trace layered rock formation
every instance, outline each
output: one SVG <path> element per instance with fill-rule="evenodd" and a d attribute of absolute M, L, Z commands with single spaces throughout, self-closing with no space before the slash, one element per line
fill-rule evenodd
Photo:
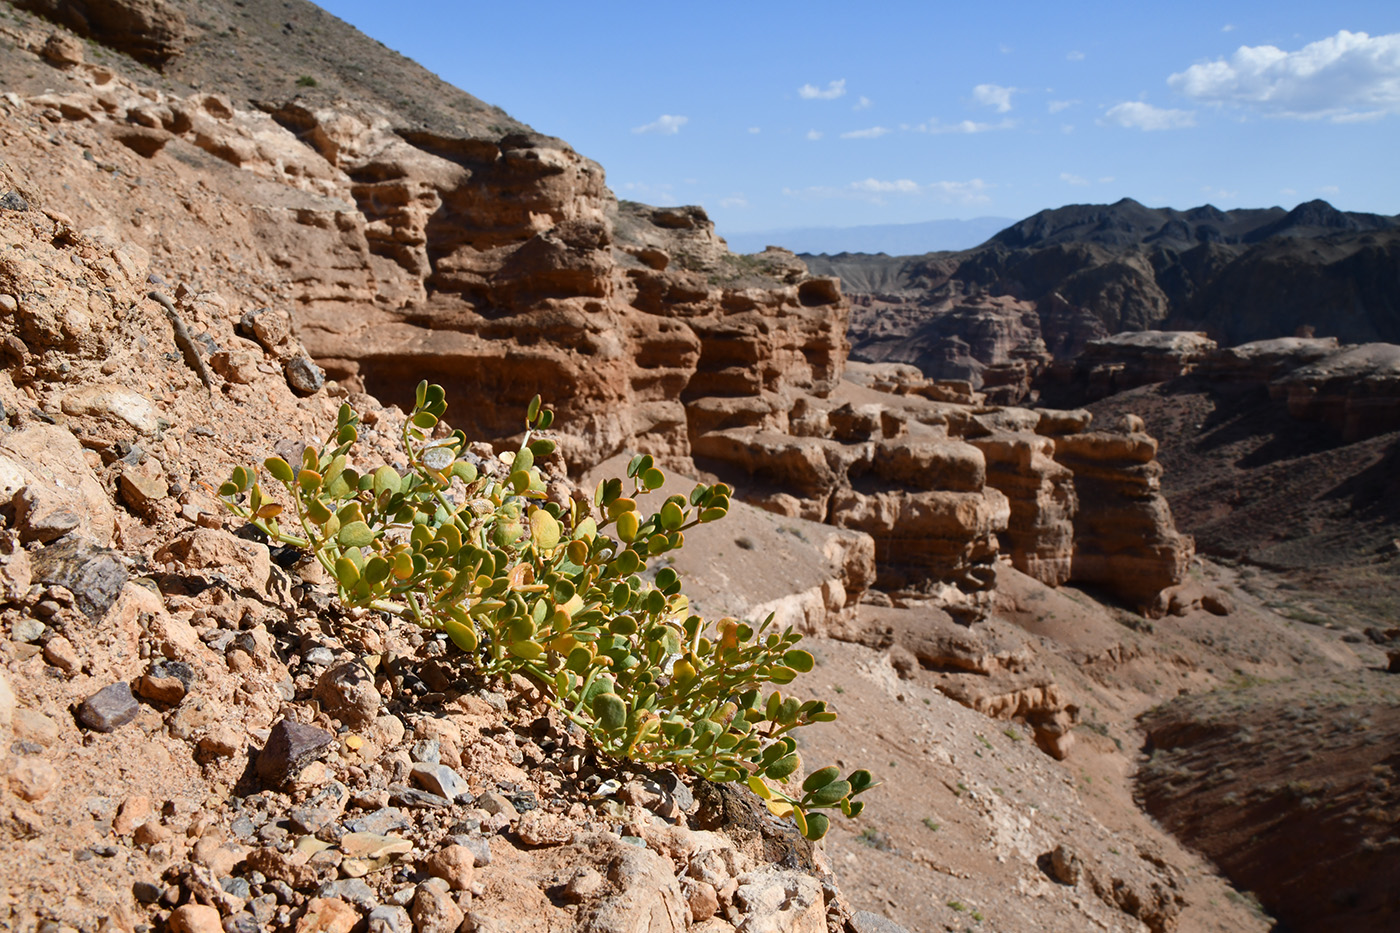
<path fill-rule="evenodd" d="M 693 439 L 697 464 L 737 484 L 745 497 L 767 509 L 867 532 L 874 538 L 879 588 L 906 597 L 937 594 L 947 610 L 965 619 L 984 616 L 995 581 L 994 562 L 1003 554 L 1020 570 L 1051 586 L 1073 581 L 1099 586 L 1149 614 L 1162 614 L 1169 604 L 1161 592 L 1180 583 L 1193 550 L 1191 540 L 1177 533 L 1159 486 L 1161 467 L 1155 460 L 1155 441 L 1142 432 L 1141 419 L 1127 418 L 1111 430 L 1090 431 L 1090 414 L 934 402 L 920 395 L 859 391 L 849 384 L 828 400 L 807 402 L 789 421 L 794 435 L 760 427 L 720 428 Z M 883 380 L 867 366 L 862 377 L 877 384 L 899 381 L 899 370 Z"/>

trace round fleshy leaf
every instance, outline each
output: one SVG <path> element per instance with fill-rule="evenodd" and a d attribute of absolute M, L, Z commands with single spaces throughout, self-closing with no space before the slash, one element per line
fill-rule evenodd
<path fill-rule="evenodd" d="M 818 813 L 806 813 L 807 828 L 803 835 L 810 841 L 817 841 L 823 838 L 829 829 L 831 820 L 824 814 Z"/>
<path fill-rule="evenodd" d="M 785 665 L 800 673 L 806 673 L 811 671 L 815 664 L 815 659 L 809 652 L 799 649 L 793 649 L 784 654 L 783 659 Z"/>
<path fill-rule="evenodd" d="M 337 581 L 341 587 L 348 589 L 352 587 L 358 582 L 360 577 L 359 570 L 353 561 L 347 557 L 339 557 L 335 563 L 335 573 Z"/>
<path fill-rule="evenodd" d="M 547 512 L 542 509 L 537 509 L 530 515 L 530 520 L 532 539 L 536 547 L 542 551 L 550 551 L 558 545 L 561 535 L 561 529 L 559 523 Z"/>
<path fill-rule="evenodd" d="M 284 483 L 291 483 L 293 480 L 293 472 L 290 466 L 286 461 L 279 457 L 269 457 L 264 462 L 264 466 L 273 477 Z"/>
<path fill-rule="evenodd" d="M 337 535 L 337 540 L 342 547 L 366 547 L 373 543 L 375 536 L 367 524 L 362 521 L 353 521 L 342 526 Z"/>
<path fill-rule="evenodd" d="M 613 731 L 621 728 L 626 725 L 627 709 L 625 703 L 616 693 L 608 692 L 602 692 L 593 697 L 591 707 L 594 718 L 605 731 Z"/>
<path fill-rule="evenodd" d="M 639 529 L 639 520 L 636 511 L 629 511 L 619 514 L 616 520 L 616 528 L 619 539 L 630 544 L 637 536 Z"/>
<path fill-rule="evenodd" d="M 422 455 L 423 464 L 427 469 L 437 472 L 447 471 L 455 459 L 455 454 L 451 448 L 446 446 L 439 447 L 432 447 L 424 451 Z"/>
<path fill-rule="evenodd" d="M 825 786 L 838 778 L 840 773 L 838 768 L 834 766 L 828 766 L 812 773 L 807 776 L 802 785 L 803 792 L 810 792 Z"/>
<path fill-rule="evenodd" d="M 783 780 L 795 772 L 800 766 L 800 757 L 794 753 L 780 758 L 766 769 L 766 774 L 776 780 Z"/>
<path fill-rule="evenodd" d="M 842 780 L 838 780 L 825 785 L 813 793 L 810 804 L 815 807 L 833 806 L 851 793 L 852 788 L 849 782 Z"/>

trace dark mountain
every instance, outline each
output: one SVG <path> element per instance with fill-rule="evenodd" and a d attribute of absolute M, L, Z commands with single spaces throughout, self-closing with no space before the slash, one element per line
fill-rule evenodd
<path fill-rule="evenodd" d="M 1210 205 L 1184 210 L 1149 208 L 1125 198 L 1111 205 L 1074 205 L 1040 212 L 1003 230 L 975 249 L 913 256 L 890 256 L 846 253 L 803 257 L 815 273 L 839 275 L 855 306 L 850 335 L 855 359 L 910 361 L 932 376 L 966 371 L 977 381 L 982 368 L 1046 353 L 1059 358 L 1076 356 L 1089 340 L 1128 330 L 1200 330 L 1225 345 L 1310 332 L 1349 343 L 1400 342 L 1400 217 L 1340 211 L 1321 199 L 1294 207 L 1222 211 Z M 1005 338 L 989 344 L 982 335 L 963 332 L 995 298 L 1001 316 L 1013 315 L 1017 326 L 1003 329 Z"/>

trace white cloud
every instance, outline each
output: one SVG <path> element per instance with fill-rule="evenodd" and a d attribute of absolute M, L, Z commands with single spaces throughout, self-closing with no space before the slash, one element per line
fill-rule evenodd
<path fill-rule="evenodd" d="M 1007 113 L 1012 109 L 1011 96 L 1019 89 L 992 84 L 979 84 L 973 88 L 973 98 L 977 104 L 994 108 L 999 113 Z"/>
<path fill-rule="evenodd" d="M 972 134 L 1012 128 L 1015 124 L 1013 120 L 1004 120 L 994 124 L 965 120 L 955 124 L 941 124 L 935 119 L 911 128 L 921 132 L 933 134 Z"/>
<path fill-rule="evenodd" d="M 1326 185 L 1318 188 L 1319 193 L 1330 195 L 1335 195 L 1340 193 L 1340 189 L 1339 186 L 1333 185 Z"/>
<path fill-rule="evenodd" d="M 840 79 L 829 82 L 826 88 L 822 89 L 809 83 L 804 85 L 798 89 L 799 96 L 803 99 L 815 99 L 828 100 L 840 98 L 846 94 L 846 79 Z"/>
<path fill-rule="evenodd" d="M 723 208 L 738 209 L 747 208 L 750 204 L 742 194 L 736 194 L 720 199 L 719 204 Z"/>
<path fill-rule="evenodd" d="M 1091 183 L 1086 178 L 1067 172 L 1061 172 L 1059 178 L 1064 182 L 1073 186 L 1087 186 Z"/>
<path fill-rule="evenodd" d="M 921 189 L 917 182 L 907 179 L 901 179 L 893 181 L 884 181 L 870 178 L 864 180 L 851 183 L 850 187 L 854 190 L 875 193 L 887 193 L 896 192 L 906 194 L 916 193 Z"/>
<path fill-rule="evenodd" d="M 678 133 L 681 128 L 688 122 L 688 117 L 675 115 L 663 114 L 657 120 L 639 127 L 633 128 L 632 132 L 639 134 L 650 134 L 673 135 Z"/>
<path fill-rule="evenodd" d="M 1248 106 L 1273 115 L 1301 118 L 1363 119 L 1400 112 L 1400 33 L 1371 37 L 1367 33 L 1342 30 L 1335 35 L 1309 44 L 1296 51 L 1284 51 L 1274 46 L 1241 46 L 1228 58 L 1194 65 L 1169 77 L 1168 84 L 1180 94 L 1203 102 Z"/>
<path fill-rule="evenodd" d="M 1228 201 L 1238 198 L 1239 190 L 1229 190 L 1221 187 L 1217 187 L 1206 185 L 1201 188 L 1202 193 L 1208 198 Z"/>
<path fill-rule="evenodd" d="M 1055 100 L 1049 101 L 1047 105 L 1049 114 L 1058 113 L 1075 106 L 1082 102 L 1076 99 L 1071 100 Z"/>
<path fill-rule="evenodd" d="M 855 105 L 853 105 L 852 110 L 857 111 L 868 109 L 873 105 L 873 101 L 869 98 L 865 96 L 861 96 Z"/>
<path fill-rule="evenodd" d="M 1061 132 L 1066 135 L 1074 133 L 1075 128 L 1074 124 L 1061 124 Z"/>
<path fill-rule="evenodd" d="M 1008 55 L 1013 52 L 1013 48 L 1005 43 L 999 44 L 999 49 L 1000 53 L 1004 55 Z"/>
<path fill-rule="evenodd" d="M 1151 131 L 1181 128 L 1195 125 L 1194 113 L 1188 111 L 1161 108 L 1139 101 L 1130 101 L 1117 104 L 1106 111 L 1104 117 L 1105 122 L 1125 127 Z"/>
<path fill-rule="evenodd" d="M 1073 50 L 1066 54 L 1066 59 L 1070 61 L 1081 61 L 1085 59 L 1085 54 L 1081 51 Z"/>
<path fill-rule="evenodd" d="M 810 141 L 820 140 L 824 136 L 822 132 L 811 128 L 805 135 L 805 138 Z"/>
<path fill-rule="evenodd" d="M 752 126 L 748 128 L 747 133 L 755 135 L 761 133 L 761 128 L 757 126 Z"/>
<path fill-rule="evenodd" d="M 869 128 L 847 132 L 840 134 L 842 139 L 871 139 L 880 137 L 891 132 L 888 128 L 881 126 L 875 126 Z"/>
<path fill-rule="evenodd" d="M 1237 27 L 1233 24 L 1226 23 L 1222 28 L 1221 31 L 1227 33 L 1234 31 Z"/>
<path fill-rule="evenodd" d="M 1098 179 L 1099 184 L 1110 184 L 1116 180 L 1114 176 L 1103 176 Z"/>
<path fill-rule="evenodd" d="M 1292 188 L 1284 188 L 1280 190 L 1280 193 L 1286 196 L 1292 196 L 1297 194 L 1296 189 Z"/>
<path fill-rule="evenodd" d="M 843 186 L 815 186 L 799 189 L 783 188 L 784 195 L 806 199 L 835 199 L 860 200 L 884 204 L 888 196 L 903 197 L 929 198 L 946 203 L 970 204 L 990 201 L 988 191 L 992 186 L 980 179 L 974 179 L 964 182 L 943 181 L 921 184 L 910 179 L 887 180 L 868 178 Z"/>

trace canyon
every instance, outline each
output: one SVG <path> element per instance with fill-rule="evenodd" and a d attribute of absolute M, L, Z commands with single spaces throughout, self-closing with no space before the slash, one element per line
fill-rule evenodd
<path fill-rule="evenodd" d="M 428 74 L 307 3 L 122 2 L 0 7 L 0 197 L 5 509 L 0 829 L 23 855 L 6 863 L 0 909 L 18 929 L 260 929 L 839 930 L 960 929 L 970 905 L 999 929 L 1268 929 L 1268 916 L 1146 813 L 1216 860 L 1250 827 L 1203 836 L 1190 781 L 1244 794 L 1257 761 L 1222 763 L 1205 722 L 1222 694 L 1250 707 L 1238 726 L 1271 736 L 1268 684 L 1350 676 L 1377 696 L 1371 724 L 1348 730 L 1345 813 L 1390 813 L 1391 798 L 1364 792 L 1389 744 L 1386 617 L 1392 600 L 1397 355 L 1376 339 L 1395 339 L 1393 291 L 1362 285 L 1344 299 L 1367 313 L 1329 332 L 1335 309 L 1318 302 L 1264 319 L 1267 295 L 1225 319 L 1210 316 L 1257 280 L 1385 282 L 1395 221 L 1307 204 L 1291 213 L 1152 212 L 1131 203 L 1047 213 L 1007 229 L 980 252 L 887 263 L 730 252 L 703 209 L 619 202 L 592 160 Z M 364 414 L 364 445 L 387 460 L 419 379 L 445 387 L 451 420 L 489 457 L 518 445 L 525 406 L 537 392 L 558 410 L 554 475 L 561 496 L 580 495 L 644 450 L 676 476 L 734 485 L 736 505 L 724 522 L 695 529 L 674 566 L 707 616 L 773 617 L 807 635 L 819 662 L 812 688 L 842 713 L 804 742 L 803 757 L 869 765 L 883 783 L 863 816 L 813 851 L 745 799 L 593 758 L 527 688 L 466 683 L 442 639 L 336 608 L 318 566 L 244 536 L 211 496 L 227 470 L 324 436 L 343 401 Z M 1360 930 L 1394 915 L 1392 838 L 1367 830 L 1374 871 L 1341 906 Z M 1279 542 L 1277 474 L 1319 484 L 1336 461 L 1355 465 L 1346 504 L 1292 489 L 1307 533 Z M 1373 625 L 1308 623 L 1328 582 L 1347 581 Z M 319 730 L 324 744 L 273 780 L 265 760 L 302 731 Z M 1167 249 L 1212 270 L 1172 291 L 1151 275 Z M 94 697 L 125 685 L 132 725 L 92 728 Z M 1260 875 L 1221 861 L 1233 884 L 1257 890 L 1268 910 L 1304 917 Z M 1330 556 L 1302 596 L 1259 566 L 1295 571 Z M 1358 868 L 1345 862 L 1333 874 L 1289 874 L 1295 900 Z M 433 766 L 459 775 L 461 794 L 423 794 Z M 1315 795 L 1284 790 L 1264 802 L 1284 815 Z M 1325 260 L 1298 259 L 1302 236 L 1326 239 Z M 1285 458 L 1302 430 L 1311 472 Z M 375 687 L 354 693 L 346 665 Z"/>

